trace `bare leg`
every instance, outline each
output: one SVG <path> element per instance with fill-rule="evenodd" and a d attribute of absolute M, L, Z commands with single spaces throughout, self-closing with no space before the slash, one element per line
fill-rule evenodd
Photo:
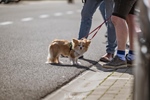
<path fill-rule="evenodd" d="M 127 17 L 127 21 L 129 28 L 129 37 L 130 47 L 129 48 L 130 50 L 134 50 L 134 43 L 135 29 L 135 25 L 134 21 L 135 15 L 129 14 Z"/>
<path fill-rule="evenodd" d="M 123 50 L 123 52 L 126 48 L 127 37 L 129 32 L 128 33 L 128 28 L 126 20 L 123 19 L 116 16 L 112 16 L 111 18 L 113 23 L 116 30 L 116 36 L 117 40 L 118 50 Z"/>

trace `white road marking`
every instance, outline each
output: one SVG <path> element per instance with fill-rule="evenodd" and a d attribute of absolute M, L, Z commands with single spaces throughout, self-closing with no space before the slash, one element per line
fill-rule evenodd
<path fill-rule="evenodd" d="M 60 12 L 56 13 L 55 12 L 54 16 L 60 16 L 64 15 Z"/>
<path fill-rule="evenodd" d="M 0 25 L 9 25 L 15 23 L 11 21 L 7 21 L 5 22 L 0 22 Z M 25 18 L 22 18 L 21 21 L 24 22 L 30 21 L 34 19 L 35 18 L 29 17 Z M 42 19 L 47 18 L 51 15 L 45 14 L 41 15 L 40 14 L 39 18 L 44 18 Z M 61 12 L 56 12 L 58 13 L 54 13 L 54 16 L 59 17 L 57 16 L 62 16 L 64 14 Z M 75 13 L 72 11 L 68 11 L 65 13 L 69 15 Z M 78 12 L 80 13 L 82 11 L 80 9 L 75 11 Z"/>
<path fill-rule="evenodd" d="M 13 24 L 13 22 L 11 21 L 8 21 L 0 23 L 0 25 L 6 25 Z"/>
<path fill-rule="evenodd" d="M 40 15 L 39 18 L 48 18 L 50 16 L 47 14 L 42 14 L 44 15 Z"/>
<path fill-rule="evenodd" d="M 71 15 L 69 14 L 73 14 L 73 11 L 67 11 L 66 14 Z"/>
<path fill-rule="evenodd" d="M 29 18 L 24 18 L 20 20 L 24 22 L 33 20 L 33 18 L 31 17 L 27 17 Z"/>

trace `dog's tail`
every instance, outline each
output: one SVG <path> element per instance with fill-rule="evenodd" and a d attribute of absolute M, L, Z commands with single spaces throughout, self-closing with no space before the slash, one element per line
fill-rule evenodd
<path fill-rule="evenodd" d="M 56 44 L 51 44 L 49 47 L 48 54 L 48 58 L 47 56 L 48 61 L 50 61 L 52 63 L 59 63 L 59 46 Z"/>
<path fill-rule="evenodd" d="M 49 44 L 48 50 L 48 54 L 46 63 L 51 63 L 51 55 L 50 50 L 50 46 Z"/>

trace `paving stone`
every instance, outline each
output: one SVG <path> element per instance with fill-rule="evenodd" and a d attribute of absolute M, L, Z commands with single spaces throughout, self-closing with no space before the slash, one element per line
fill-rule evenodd
<path fill-rule="evenodd" d="M 93 72 L 89 71 L 80 76 L 76 79 L 71 82 L 67 85 L 62 88 L 55 93 L 50 95 L 48 98 L 42 100 L 52 100 L 52 98 L 55 98 L 55 100 L 132 100 L 133 92 L 133 80 L 134 78 L 132 74 L 131 73 L 131 69 L 127 68 L 128 69 L 119 69 L 115 71 L 110 72 L 106 72 L 100 71 L 95 67 L 91 68 L 96 71 Z M 72 91 L 69 91 L 70 90 Z"/>

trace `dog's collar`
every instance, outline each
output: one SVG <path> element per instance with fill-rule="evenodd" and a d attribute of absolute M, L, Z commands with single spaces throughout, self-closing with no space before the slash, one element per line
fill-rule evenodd
<path fill-rule="evenodd" d="M 73 47 L 73 43 L 71 42 L 69 43 L 70 51 L 73 50 L 78 56 L 82 55 L 76 51 L 71 47 Z"/>
<path fill-rule="evenodd" d="M 72 50 L 72 42 L 69 43 L 70 50 Z"/>

